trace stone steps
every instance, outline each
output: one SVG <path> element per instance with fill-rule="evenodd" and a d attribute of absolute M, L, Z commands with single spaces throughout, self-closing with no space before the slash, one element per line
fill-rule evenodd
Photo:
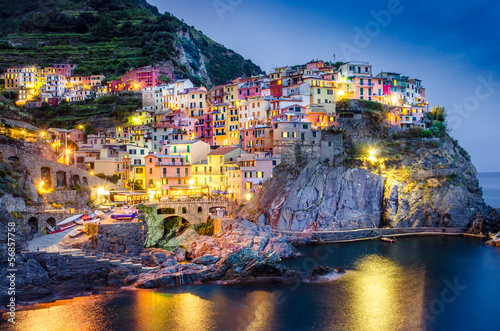
<path fill-rule="evenodd" d="M 109 258 L 87 255 L 80 249 L 67 249 L 57 252 L 47 252 L 47 254 L 58 254 L 64 256 L 68 258 L 68 262 L 73 268 L 78 269 L 87 269 L 93 267 L 103 267 L 102 263 L 114 265 L 112 266 L 124 267 L 133 271 L 145 272 L 153 270 L 159 269 L 159 267 L 144 267 L 139 263 L 134 263 L 130 261 L 121 262 L 121 260 L 118 260 Z"/>

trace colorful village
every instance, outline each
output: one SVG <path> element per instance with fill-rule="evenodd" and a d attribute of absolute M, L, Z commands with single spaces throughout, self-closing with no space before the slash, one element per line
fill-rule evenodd
<path fill-rule="evenodd" d="M 334 65 L 317 59 L 304 65 L 276 67 L 267 75 L 233 79 L 229 84 L 216 86 L 211 89 L 194 85 L 190 79 L 175 79 L 172 68 L 167 64 L 161 63 L 129 71 L 123 77 L 103 84 L 105 77 L 101 75 L 73 76 L 74 67 L 69 64 L 59 64 L 44 68 L 33 66 L 6 68 L 4 76 L 7 90 L 19 92 L 18 106 L 26 108 L 40 107 L 43 101 L 54 107 L 63 100 L 68 103 L 126 92 L 141 94 L 143 107 L 135 111 L 125 124 L 106 129 L 98 129 L 96 134 L 84 135 L 84 122 L 71 129 L 49 128 L 39 133 L 39 139 L 50 145 L 59 156 L 59 162 L 85 169 L 89 174 L 112 178 L 119 185 L 144 199 L 158 201 L 169 199 L 214 195 L 240 203 L 250 199 L 262 189 L 263 182 L 273 176 L 273 171 L 284 159 L 279 147 L 297 144 L 319 144 L 323 130 L 336 129 L 338 116 L 337 103 L 343 100 L 361 100 L 393 106 L 384 119 L 388 126 L 402 130 L 414 127 L 427 128 L 426 114 L 430 111 L 421 80 L 392 72 L 384 72 L 374 75 L 368 62 L 351 62 Z M 341 116 L 355 116 L 344 112 Z"/>

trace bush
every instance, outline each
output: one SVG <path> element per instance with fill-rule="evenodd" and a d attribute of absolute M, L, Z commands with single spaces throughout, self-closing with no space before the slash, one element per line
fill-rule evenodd
<path fill-rule="evenodd" d="M 446 128 L 442 121 L 434 120 L 429 130 L 435 136 L 441 138 L 446 134 Z"/>
<path fill-rule="evenodd" d="M 208 221 L 199 225 L 196 226 L 195 229 L 198 233 L 199 235 L 203 235 L 212 236 L 214 233 L 214 226 L 213 221 L 212 219 L 208 219 Z"/>
<path fill-rule="evenodd" d="M 84 232 L 89 236 L 92 236 L 98 233 L 98 225 L 94 223 L 89 223 L 85 224 Z"/>

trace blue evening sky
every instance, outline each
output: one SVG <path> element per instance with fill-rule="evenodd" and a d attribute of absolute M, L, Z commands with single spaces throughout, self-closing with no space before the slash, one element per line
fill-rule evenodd
<path fill-rule="evenodd" d="M 214 40 L 250 59 L 267 72 L 275 66 L 301 64 L 313 59 L 333 60 L 334 54 L 337 61 L 359 60 L 371 62 L 375 74 L 381 71 L 391 71 L 422 79 L 430 106 L 443 105 L 449 112 L 449 125 L 452 129 L 451 135 L 470 153 L 478 171 L 500 171 L 500 62 L 500 28 L 500 2 L 489 0 L 464 1 L 394 0 L 387 1 L 277 0 L 148 0 L 162 12 L 169 12 L 193 26 Z"/>

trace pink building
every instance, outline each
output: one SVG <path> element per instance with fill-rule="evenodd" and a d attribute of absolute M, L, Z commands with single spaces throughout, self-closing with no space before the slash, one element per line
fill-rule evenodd
<path fill-rule="evenodd" d="M 191 176 L 191 169 L 190 164 L 186 162 L 184 157 L 180 155 L 150 154 L 145 157 L 146 179 L 146 187 L 150 189 L 161 191 L 161 196 L 167 196 L 172 194 L 172 190 L 185 190 L 189 185 L 189 180 Z"/>
<path fill-rule="evenodd" d="M 116 93 L 121 91 L 132 90 L 139 91 L 147 87 L 156 86 L 165 83 L 162 79 L 163 77 L 173 79 L 172 68 L 156 65 L 154 66 L 148 66 L 139 68 L 128 72 L 118 80 L 112 81 L 108 83 L 108 93 Z"/>
<path fill-rule="evenodd" d="M 246 99 L 249 97 L 260 97 L 262 94 L 261 86 L 260 82 L 246 82 L 238 88 L 238 96 L 239 100 Z"/>
<path fill-rule="evenodd" d="M 71 65 L 69 64 L 55 64 L 52 66 L 55 70 L 55 73 L 66 77 L 70 77 L 71 75 Z"/>

